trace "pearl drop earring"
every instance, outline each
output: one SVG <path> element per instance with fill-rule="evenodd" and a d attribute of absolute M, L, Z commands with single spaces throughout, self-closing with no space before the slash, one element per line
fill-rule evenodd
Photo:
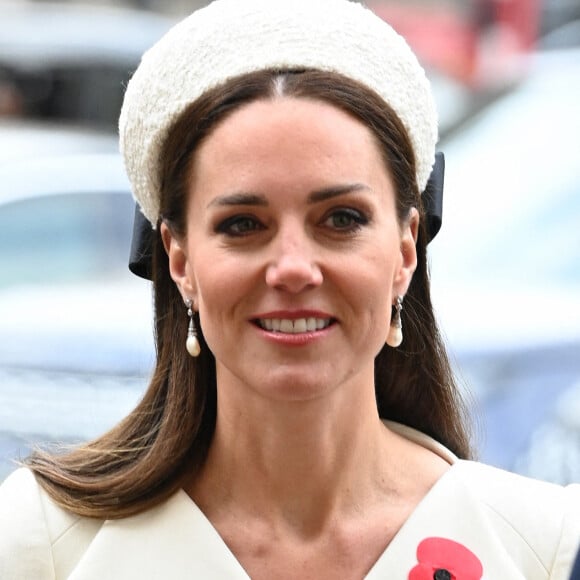
<path fill-rule="evenodd" d="M 192 310 L 193 303 L 191 299 L 187 299 L 185 302 L 187 309 L 187 314 L 189 317 L 188 334 L 187 332 L 186 347 L 187 351 L 192 357 L 196 357 L 200 354 L 201 350 L 200 344 L 198 339 L 194 321 L 193 316 L 193 308 Z"/>
<path fill-rule="evenodd" d="M 387 336 L 386 343 L 390 346 L 394 348 L 398 347 L 402 342 L 403 339 L 401 315 L 403 298 L 401 296 L 397 296 L 394 304 L 395 312 L 391 320 L 389 332 Z"/>

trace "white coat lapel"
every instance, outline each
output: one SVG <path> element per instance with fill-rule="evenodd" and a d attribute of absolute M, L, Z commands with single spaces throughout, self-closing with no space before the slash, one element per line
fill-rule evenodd
<path fill-rule="evenodd" d="M 105 522 L 68 580 L 149 580 L 170 578 L 174 580 L 216 579 L 248 580 L 248 576 L 205 516 L 184 492 L 180 491 L 166 502 L 144 513 L 125 519 Z"/>
<path fill-rule="evenodd" d="M 472 493 L 467 482 L 462 478 L 463 462 L 458 462 L 440 479 L 421 502 L 368 574 L 367 580 L 394 578 L 406 580 L 413 569 L 422 563 L 427 567 L 430 563 L 418 557 L 418 548 L 422 541 L 433 542 L 434 552 L 441 554 L 443 544 L 461 544 L 450 551 L 448 562 L 442 562 L 440 567 L 454 573 L 453 577 L 480 580 L 524 580 L 528 578 L 547 578 L 546 571 L 535 558 L 522 558 L 528 568 L 524 571 L 514 560 L 512 550 L 526 549 L 521 538 L 511 530 L 506 531 L 511 540 L 506 541 L 506 537 L 501 538 L 501 529 L 510 527 L 476 495 Z M 463 566 L 470 566 L 473 561 L 478 562 L 483 570 L 481 575 L 472 576 L 462 573 Z M 419 574 L 416 578 L 428 577 Z"/>

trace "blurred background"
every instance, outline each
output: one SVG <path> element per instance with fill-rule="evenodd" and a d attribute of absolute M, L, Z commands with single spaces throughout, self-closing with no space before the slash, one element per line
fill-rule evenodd
<path fill-rule="evenodd" d="M 563 483 L 580 480 L 580 104 L 580 0 L 369 0 L 368 5 L 405 36 L 421 60 L 432 82 L 440 114 L 440 145 L 447 161 L 443 229 L 430 247 L 434 302 L 461 382 L 477 419 L 476 439 L 481 460 L 527 475 Z M 0 481 L 34 442 L 73 442 L 97 436 L 129 411 L 143 394 L 154 361 L 150 284 L 129 274 L 127 267 L 134 205 L 117 150 L 117 121 L 124 89 L 143 52 L 181 18 L 207 2 L 158 0 L 60 2 L 0 0 Z"/>

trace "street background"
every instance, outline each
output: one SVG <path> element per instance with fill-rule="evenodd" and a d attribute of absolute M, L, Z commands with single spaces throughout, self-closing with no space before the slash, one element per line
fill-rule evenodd
<path fill-rule="evenodd" d="M 369 0 L 368 5 L 406 37 L 422 62 L 433 85 L 440 116 L 440 148 L 447 160 L 443 229 L 430 248 L 434 303 L 459 377 L 476 417 L 475 434 L 481 460 L 521 473 L 563 483 L 580 480 L 580 109 L 580 0 Z M 32 443 L 73 442 L 99 435 L 132 408 L 144 391 L 153 362 L 151 295 L 148 283 L 132 277 L 126 268 L 134 207 L 117 149 L 117 121 L 125 86 L 142 53 L 182 17 L 206 3 L 192 0 L 75 1 L 0 0 L 0 480 L 14 467 L 13 460 L 26 454 Z"/>

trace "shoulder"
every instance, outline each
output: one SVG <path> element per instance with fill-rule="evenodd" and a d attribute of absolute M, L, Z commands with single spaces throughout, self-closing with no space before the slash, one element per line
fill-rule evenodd
<path fill-rule="evenodd" d="M 0 578 L 37 578 L 42 579 L 54 577 L 50 551 L 50 542 L 48 536 L 37 484 L 31 472 L 26 469 L 19 469 L 9 476 L 0 487 Z"/>
<path fill-rule="evenodd" d="M 550 483 L 525 477 L 490 466 L 470 461 L 459 461 L 455 466 L 456 474 L 468 488 L 470 492 L 482 506 L 495 529 L 507 545 L 512 547 L 515 553 L 537 558 L 546 570 L 551 570 L 555 577 L 560 577 L 558 573 L 569 569 L 573 561 L 580 542 L 580 485 L 576 484 L 565 487 Z"/>
<path fill-rule="evenodd" d="M 53 503 L 39 485 L 30 469 L 20 468 L 9 476 L 0 487 L 0 578 L 34 578 L 40 580 L 64 576 L 76 557 L 76 552 L 95 535 L 102 522 L 80 517 L 66 511 Z"/>
<path fill-rule="evenodd" d="M 546 523 L 546 518 L 557 521 L 562 519 L 568 514 L 573 512 L 577 514 L 580 509 L 580 485 L 575 484 L 564 487 L 559 485 L 526 477 L 491 466 L 476 462 L 462 460 L 457 463 L 457 474 L 470 488 L 476 495 L 492 509 L 508 517 L 516 523 L 522 517 L 525 523 L 532 523 L 537 520 Z"/>

